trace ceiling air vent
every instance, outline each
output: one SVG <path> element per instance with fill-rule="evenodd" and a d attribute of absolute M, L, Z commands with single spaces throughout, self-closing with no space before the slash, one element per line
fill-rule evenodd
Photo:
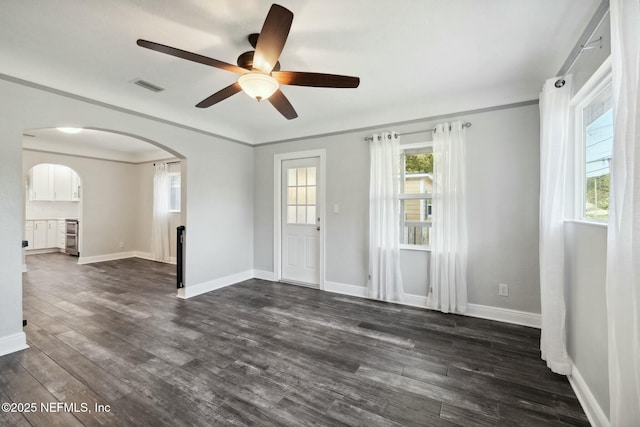
<path fill-rule="evenodd" d="M 155 92 L 160 92 L 166 90 L 163 88 L 158 86 L 141 79 L 137 79 L 133 81 L 133 83 L 146 89 Z"/>

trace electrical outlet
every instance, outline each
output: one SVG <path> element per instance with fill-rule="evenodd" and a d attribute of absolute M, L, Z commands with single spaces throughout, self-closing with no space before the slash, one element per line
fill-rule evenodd
<path fill-rule="evenodd" d="M 498 295 L 501 296 L 508 297 L 509 293 L 508 286 L 508 284 L 506 284 L 500 283 L 498 286 Z"/>
<path fill-rule="evenodd" d="M 121 241 L 119 243 L 119 248 L 124 248 L 124 243 L 125 242 Z"/>

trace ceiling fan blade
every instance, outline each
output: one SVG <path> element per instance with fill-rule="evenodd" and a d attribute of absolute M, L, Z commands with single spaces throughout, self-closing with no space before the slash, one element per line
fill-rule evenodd
<path fill-rule="evenodd" d="M 241 91 L 242 90 L 239 84 L 237 82 L 229 86 L 228 86 L 205 99 L 196 105 L 196 107 L 201 108 L 206 108 L 211 106 Z"/>
<path fill-rule="evenodd" d="M 263 72 L 270 73 L 278 61 L 287 39 L 293 19 L 293 13 L 287 9 L 277 4 L 273 4 L 266 18 L 258 38 L 253 61 L 253 66 Z"/>
<path fill-rule="evenodd" d="M 280 90 L 278 90 L 267 99 L 283 116 L 289 120 L 297 118 L 298 116 L 295 110 L 286 97 Z"/>
<path fill-rule="evenodd" d="M 305 72 L 280 71 L 273 71 L 272 75 L 280 84 L 302 86 L 336 88 L 358 88 L 360 80 L 358 77 L 319 73 Z"/>
<path fill-rule="evenodd" d="M 233 72 L 239 74 L 244 74 L 250 71 L 249 70 L 221 61 L 208 57 L 176 48 L 153 42 L 141 39 L 137 40 L 137 44 L 142 47 L 162 53 L 206 65 Z"/>

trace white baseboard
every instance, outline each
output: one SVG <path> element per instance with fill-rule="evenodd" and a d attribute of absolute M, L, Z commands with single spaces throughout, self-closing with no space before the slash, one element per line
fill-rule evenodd
<path fill-rule="evenodd" d="M 272 272 L 260 270 L 255 270 L 255 268 L 252 272 L 253 278 L 270 281 L 275 281 L 274 277 L 274 273 Z"/>
<path fill-rule="evenodd" d="M 424 308 L 429 308 L 429 298 L 424 296 L 417 295 L 411 294 L 403 294 L 404 301 L 399 304 L 401 304 L 415 307 Z"/>
<path fill-rule="evenodd" d="M 29 348 L 26 342 L 26 336 L 24 332 L 19 333 L 0 338 L 0 356 L 23 350 Z"/>
<path fill-rule="evenodd" d="M 131 251 L 129 252 L 124 252 L 107 254 L 87 257 L 80 257 L 78 261 L 79 265 L 101 262 L 116 260 L 135 257 L 137 252 Z"/>
<path fill-rule="evenodd" d="M 44 248 L 42 249 L 25 249 L 25 256 L 43 254 L 52 253 L 56 253 L 61 252 L 59 253 L 64 253 L 64 249 L 54 248 Z"/>
<path fill-rule="evenodd" d="M 366 287 L 352 285 L 340 283 L 335 282 L 325 281 L 323 290 L 325 291 L 347 295 L 352 296 L 364 298 L 368 298 Z"/>
<path fill-rule="evenodd" d="M 541 315 L 539 314 L 502 308 L 475 304 L 467 304 L 467 312 L 464 314 L 467 316 L 499 321 L 509 323 L 537 328 L 541 329 Z"/>
<path fill-rule="evenodd" d="M 135 257 L 148 260 L 159 262 L 162 262 L 176 265 L 177 261 L 176 257 L 170 257 L 168 261 L 160 261 L 156 259 L 148 252 L 139 251 L 135 251 Z"/>
<path fill-rule="evenodd" d="M 22 265 L 22 271 L 23 273 L 28 271 L 27 264 L 25 263 L 23 264 Z"/>
<path fill-rule="evenodd" d="M 466 315 L 472 317 L 476 317 L 532 327 L 540 328 L 541 322 L 540 315 L 538 314 L 494 307 L 472 304 L 468 304 Z M 324 289 L 326 291 L 363 298 L 369 298 L 366 287 L 358 286 L 326 281 Z M 429 308 L 429 301 L 428 297 L 410 294 L 404 294 L 402 302 L 396 302 L 405 305 L 423 308 Z"/>
<path fill-rule="evenodd" d="M 368 295 L 367 288 L 362 286 L 357 286 L 334 282 L 325 281 L 324 290 L 330 292 L 362 298 L 371 299 Z M 395 301 L 394 303 L 421 308 L 428 308 L 428 298 L 423 296 L 411 294 L 404 294 L 402 302 Z"/>
<path fill-rule="evenodd" d="M 146 252 L 138 251 L 129 251 L 127 252 L 113 253 L 109 254 L 86 257 L 80 257 L 78 261 L 80 265 L 93 263 L 100 262 L 110 261 L 135 257 L 152 261 L 161 262 L 153 258 L 150 253 Z M 172 264 L 176 263 L 176 257 L 171 257 L 167 263 Z"/>
<path fill-rule="evenodd" d="M 572 372 L 568 377 L 569 382 L 575 393 L 590 423 L 594 427 L 610 427 L 610 422 L 584 379 L 573 362 L 571 360 Z"/>
<path fill-rule="evenodd" d="M 253 273 L 252 269 L 247 271 L 231 275 L 194 285 L 186 285 L 184 288 L 178 289 L 178 298 L 186 299 L 231 285 L 253 278 Z"/>

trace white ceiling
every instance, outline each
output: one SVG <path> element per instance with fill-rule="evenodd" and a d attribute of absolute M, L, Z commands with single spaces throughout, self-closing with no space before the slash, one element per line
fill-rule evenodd
<path fill-rule="evenodd" d="M 280 60 L 283 70 L 323 72 L 358 76 L 362 79 L 358 89 L 328 89 L 284 86 L 283 90 L 300 116 L 288 122 L 267 102 L 258 103 L 241 93 L 207 109 L 196 109 L 195 104 L 236 80 L 235 74 L 137 47 L 136 40 L 141 38 L 195 52 L 234 64 L 239 54 L 251 49 L 245 36 L 260 30 L 271 3 L 258 0 L 55 0 L 3 0 L 0 18 L 0 73 L 250 143 L 259 143 L 410 120 L 436 115 L 536 99 L 544 79 L 556 74 L 595 11 L 601 0 L 278 0 L 295 14 L 292 29 Z M 130 83 L 137 77 L 167 89 L 159 94 L 151 92 Z"/>

